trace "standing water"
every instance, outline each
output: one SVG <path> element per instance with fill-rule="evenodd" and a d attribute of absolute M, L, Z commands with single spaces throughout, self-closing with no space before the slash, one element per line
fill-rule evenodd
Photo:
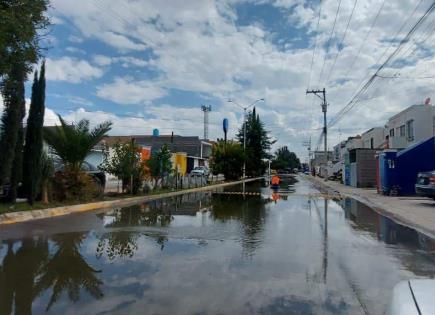
<path fill-rule="evenodd" d="M 235 186 L 215 192 L 189 194 L 121 209 L 73 215 L 9 226 L 0 226 L 0 314 L 276 314 L 383 314 L 390 298 L 392 288 L 398 281 L 411 278 L 431 278 L 435 273 L 435 242 L 413 230 L 395 223 L 352 199 L 337 201 L 324 199 L 309 182 L 299 178 L 299 182 L 282 182 L 280 191 L 274 192 L 260 182 L 247 185 L 248 193 L 244 196 L 240 194 L 241 187 Z"/>

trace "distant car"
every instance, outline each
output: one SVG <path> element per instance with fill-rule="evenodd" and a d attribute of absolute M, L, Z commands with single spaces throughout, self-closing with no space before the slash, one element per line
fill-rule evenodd
<path fill-rule="evenodd" d="M 196 166 L 198 167 L 194 167 L 190 174 L 196 176 L 209 176 L 210 172 L 208 168 L 204 166 Z"/>
<path fill-rule="evenodd" d="M 415 185 L 415 189 L 417 194 L 423 196 L 435 199 L 435 169 L 434 171 L 428 172 L 423 172 L 419 173 L 417 178 L 417 182 Z"/>
<path fill-rule="evenodd" d="M 385 315 L 424 315 L 435 314 L 435 280 L 429 279 L 413 279 L 405 281 L 401 281 L 394 287 L 391 301 L 388 309 Z"/>

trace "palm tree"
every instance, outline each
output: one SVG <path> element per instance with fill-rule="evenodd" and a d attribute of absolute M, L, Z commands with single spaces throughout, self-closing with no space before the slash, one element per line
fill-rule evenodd
<path fill-rule="evenodd" d="M 103 292 L 101 288 L 103 282 L 98 278 L 97 274 L 101 272 L 90 266 L 80 252 L 80 248 L 87 235 L 80 233 L 59 234 L 52 238 L 57 248 L 56 252 L 51 256 L 46 264 L 42 267 L 40 276 L 35 285 L 35 296 L 40 296 L 47 290 L 51 288 L 51 297 L 45 311 L 48 311 L 59 298 L 65 291 L 72 302 L 77 302 L 80 298 L 80 291 L 87 291 L 93 298 L 98 299 L 103 298 Z"/>
<path fill-rule="evenodd" d="M 112 123 L 108 121 L 102 123 L 90 131 L 89 120 L 84 119 L 75 124 L 67 124 L 63 118 L 59 115 L 58 116 L 62 125 L 53 128 L 45 130 L 44 138 L 55 153 L 62 161 L 67 169 L 74 172 L 80 172 L 81 167 L 85 159 L 92 149 L 96 145 L 106 136 L 111 127 Z"/>

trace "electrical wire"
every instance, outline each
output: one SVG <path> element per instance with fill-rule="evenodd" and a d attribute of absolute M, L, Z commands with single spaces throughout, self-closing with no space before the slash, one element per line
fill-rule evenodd
<path fill-rule="evenodd" d="M 320 20 L 321 16 L 322 6 L 322 0 L 320 0 L 319 3 L 319 12 L 317 22 L 316 30 L 315 43 L 312 56 L 310 67 L 309 78 L 307 88 L 308 90 L 310 87 L 312 75 L 312 71 L 315 57 L 316 49 L 317 51 L 318 37 L 318 33 Z"/>
<path fill-rule="evenodd" d="M 330 42 L 331 40 L 336 26 L 337 18 L 339 14 L 340 9 L 342 0 L 339 0 L 337 8 L 336 13 L 334 20 L 333 25 L 329 38 L 327 42 L 327 46 L 331 46 L 330 45 Z M 323 74 L 327 56 L 327 52 L 329 49 L 329 47 L 325 50 L 325 53 L 323 63 L 320 74 L 318 84 L 320 85 L 322 81 Z"/>
<path fill-rule="evenodd" d="M 348 29 L 354 13 L 358 0 L 355 0 L 354 3 L 351 13 L 347 22 L 347 24 L 342 38 L 340 43 L 337 48 L 338 48 L 337 52 L 335 56 L 334 61 L 331 67 L 328 75 L 326 81 L 326 85 L 328 84 L 331 76 L 335 67 L 338 57 L 340 54 L 344 49 L 343 45 L 347 34 Z M 340 47 L 343 47 L 341 50 Z"/>
<path fill-rule="evenodd" d="M 365 93 L 368 89 L 373 83 L 377 77 L 380 71 L 382 71 L 389 62 L 399 53 L 402 48 L 410 39 L 414 35 L 416 31 L 424 22 L 433 11 L 435 8 L 435 3 L 434 1 L 421 17 L 417 21 L 406 35 L 400 42 L 396 48 L 388 57 L 378 68 L 375 72 L 368 80 L 358 91 L 353 97 L 337 114 L 334 118 L 332 118 L 328 124 L 329 127 L 334 125 L 359 102 L 358 98 Z M 413 10 L 415 12 L 419 5 Z"/>
<path fill-rule="evenodd" d="M 378 10 L 376 15 L 369 29 L 365 35 L 365 36 L 357 52 L 357 55 L 356 55 L 348 69 L 348 70 L 345 75 L 345 77 L 348 77 L 352 69 L 359 57 L 367 41 L 368 37 L 372 31 L 376 23 L 385 4 L 386 0 L 383 0 L 383 1 L 379 9 Z"/>

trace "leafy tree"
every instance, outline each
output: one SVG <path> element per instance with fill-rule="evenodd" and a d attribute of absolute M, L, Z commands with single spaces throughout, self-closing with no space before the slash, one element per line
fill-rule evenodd
<path fill-rule="evenodd" d="M 84 161 L 94 147 L 106 136 L 111 127 L 112 123 L 108 121 L 102 123 L 91 130 L 89 120 L 84 119 L 75 124 L 67 124 L 59 114 L 58 116 L 62 125 L 45 129 L 44 136 L 45 140 L 54 152 L 62 161 L 64 163 L 65 167 L 72 171 L 79 172 Z"/>
<path fill-rule="evenodd" d="M 32 68 L 32 64 L 36 62 L 42 53 L 39 45 L 40 31 L 48 26 L 48 19 L 44 14 L 48 5 L 48 0 L 0 0 L 0 90 L 3 96 L 5 108 L 2 117 L 2 125 L 0 131 L 0 146 L 2 150 L 0 157 L 0 185 L 9 180 L 11 186 L 9 199 L 15 202 L 16 194 L 16 188 L 20 179 L 22 167 L 22 146 L 23 140 L 22 121 L 24 117 L 25 106 L 24 93 L 24 82 Z"/>
<path fill-rule="evenodd" d="M 95 145 L 99 143 L 107 134 L 111 127 L 111 122 L 105 122 L 90 130 L 89 120 L 82 120 L 75 124 L 67 124 L 60 115 L 59 118 L 62 125 L 51 128 L 44 129 L 44 138 L 55 154 L 59 157 L 63 164 L 63 168 L 59 171 L 55 173 L 54 181 L 55 195 L 58 200 L 81 200 L 85 201 L 100 194 L 100 192 L 96 184 L 89 175 L 81 171 L 81 167 L 85 159 Z"/>
<path fill-rule="evenodd" d="M 212 169 L 214 173 L 221 173 L 225 175 L 225 179 L 238 179 L 242 176 L 243 168 L 243 164 L 244 154 L 243 147 L 239 143 L 232 141 L 227 141 L 226 145 L 224 140 L 220 140 L 213 146 L 212 153 L 212 158 L 210 162 Z"/>
<path fill-rule="evenodd" d="M 295 153 L 289 151 L 287 146 L 284 146 L 280 148 L 275 152 L 274 159 L 272 160 L 271 167 L 275 169 L 290 169 L 299 168 L 300 166 L 300 161 L 297 157 Z"/>
<path fill-rule="evenodd" d="M 104 155 L 104 160 L 100 168 L 100 169 L 117 177 L 122 180 L 122 185 L 123 191 L 127 188 L 131 192 L 130 186 L 131 184 L 131 176 L 133 176 L 133 186 L 132 193 L 136 194 L 141 187 L 143 178 L 145 174 L 145 166 L 141 159 L 139 152 L 139 147 L 133 142 L 123 143 L 117 142 L 113 148 L 113 154 L 111 155 L 106 151 Z"/>
<path fill-rule="evenodd" d="M 32 205 L 37 194 L 41 178 L 41 163 L 43 144 L 43 129 L 45 106 L 45 63 L 43 63 L 41 67 L 41 72 L 39 78 L 36 71 L 32 89 L 32 95 L 26 131 L 26 138 L 24 150 L 23 173 L 27 175 L 23 177 L 23 185 L 27 197 L 28 203 Z"/>
<path fill-rule="evenodd" d="M 171 153 L 167 145 L 165 144 L 157 152 L 153 152 L 150 159 L 146 163 L 150 177 L 155 180 L 157 185 L 157 180 L 164 177 L 165 175 L 169 174 L 172 168 L 171 157 Z"/>
<path fill-rule="evenodd" d="M 2 121 L 0 128 L 0 146 L 1 150 L 0 159 L 0 185 L 6 183 L 10 178 L 13 163 L 15 156 L 16 147 L 22 126 L 23 113 L 25 109 L 24 73 L 20 67 L 14 67 L 7 81 L 4 81 L 1 87 L 5 108 L 1 119 Z"/>
<path fill-rule="evenodd" d="M 49 20 L 45 14 L 49 4 L 49 0 L 1 0 L 0 3 L 0 64 L 0 81 L 8 75 L 17 64 L 22 65 L 24 73 L 28 73 L 32 68 L 32 64 L 36 63 L 41 55 L 40 39 L 43 29 L 46 29 L 49 24 Z"/>
<path fill-rule="evenodd" d="M 272 143 L 272 142 L 265 128 L 264 124 L 260 119 L 259 115 L 256 114 L 255 106 L 252 111 L 248 113 L 246 121 L 239 130 L 237 137 L 240 143 L 243 144 L 244 138 L 244 128 L 246 122 L 246 152 L 245 156 L 246 160 L 246 174 L 249 176 L 255 176 L 262 175 L 266 168 L 266 164 L 264 160 L 269 158 L 268 152 Z"/>

